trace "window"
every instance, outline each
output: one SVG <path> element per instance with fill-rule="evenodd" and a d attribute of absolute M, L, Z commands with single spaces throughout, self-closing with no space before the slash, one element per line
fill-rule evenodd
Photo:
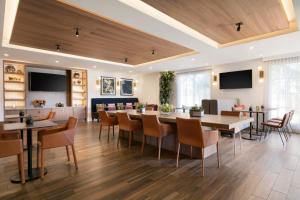
<path fill-rule="evenodd" d="M 267 100 L 267 104 L 269 108 L 276 108 L 276 110 L 271 112 L 271 117 L 282 117 L 284 113 L 285 113 L 291 110 L 295 110 L 295 114 L 291 123 L 295 130 L 300 131 L 300 115 L 299 117 L 300 106 L 300 58 L 296 57 L 297 58 L 291 58 L 272 61 L 267 62 L 268 68 L 268 74 L 269 74 L 268 78 L 267 93 L 268 95 Z"/>
<path fill-rule="evenodd" d="M 202 99 L 209 99 L 211 96 L 211 72 L 209 71 L 199 71 L 197 72 L 181 73 L 176 75 L 176 103 L 177 107 L 188 106 L 194 106 L 195 104 L 200 105 L 202 104 Z"/>

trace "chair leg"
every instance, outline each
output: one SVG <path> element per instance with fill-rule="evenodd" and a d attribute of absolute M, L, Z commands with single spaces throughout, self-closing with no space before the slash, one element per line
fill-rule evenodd
<path fill-rule="evenodd" d="M 68 146 L 64 146 L 66 147 L 67 156 L 69 162 L 70 160 L 70 156 Z"/>
<path fill-rule="evenodd" d="M 113 138 L 115 133 L 114 126 L 114 125 L 112 125 L 113 131 Z"/>
<path fill-rule="evenodd" d="M 101 138 L 102 126 L 102 124 L 100 124 L 99 139 L 100 141 Z"/>
<path fill-rule="evenodd" d="M 144 152 L 144 148 L 146 135 L 143 135 L 142 145 L 141 154 L 142 156 Z"/>
<path fill-rule="evenodd" d="M 109 142 L 110 130 L 110 126 L 108 126 L 108 131 L 107 142 Z"/>
<path fill-rule="evenodd" d="M 161 148 L 162 139 L 160 136 L 158 139 L 159 142 L 158 147 L 158 160 L 160 160 Z"/>
<path fill-rule="evenodd" d="M 177 150 L 177 154 L 176 165 L 177 169 L 179 165 L 179 161 L 180 149 L 180 144 L 178 141 Z"/>
<path fill-rule="evenodd" d="M 192 160 L 193 156 L 193 148 L 191 144 L 190 149 L 190 157 Z"/>
<path fill-rule="evenodd" d="M 42 179 L 44 176 L 44 152 L 43 148 L 40 147 L 40 152 L 41 162 L 40 175 Z"/>
<path fill-rule="evenodd" d="M 40 168 L 41 164 L 40 163 L 40 150 L 39 141 L 37 144 L 37 168 Z"/>
<path fill-rule="evenodd" d="M 119 147 L 120 139 L 120 135 L 122 130 L 120 128 L 119 131 L 117 144 L 118 149 Z"/>
<path fill-rule="evenodd" d="M 233 132 L 234 145 L 234 157 L 236 154 L 236 139 L 235 138 L 236 134 L 234 133 Z"/>
<path fill-rule="evenodd" d="M 76 170 L 78 170 L 78 166 L 76 154 L 74 146 L 75 145 L 71 145 L 72 149 L 73 157 Z"/>
<path fill-rule="evenodd" d="M 201 151 L 202 167 L 202 177 L 204 177 L 204 158 L 205 160 L 204 155 L 204 148 L 202 148 Z"/>
<path fill-rule="evenodd" d="M 284 146 L 284 142 L 281 134 L 279 129 L 278 128 L 278 132 L 280 136 L 283 146 Z"/>
<path fill-rule="evenodd" d="M 131 149 L 132 135 L 132 131 L 129 131 L 129 149 Z"/>
<path fill-rule="evenodd" d="M 25 184 L 25 179 L 24 164 L 24 159 L 23 152 L 19 154 L 18 157 L 19 173 L 20 171 L 21 183 L 24 184 Z"/>
<path fill-rule="evenodd" d="M 220 162 L 219 149 L 219 144 L 218 141 L 216 145 L 217 153 L 217 157 L 218 169 L 220 166 Z"/>

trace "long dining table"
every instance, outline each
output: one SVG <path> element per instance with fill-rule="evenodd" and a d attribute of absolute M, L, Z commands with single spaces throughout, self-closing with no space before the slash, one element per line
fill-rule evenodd
<path fill-rule="evenodd" d="M 176 117 L 191 119 L 200 119 L 201 123 L 204 128 L 219 129 L 237 129 L 235 128 L 241 129 L 247 125 L 248 125 L 254 121 L 253 117 L 246 116 L 242 116 L 238 117 L 232 116 L 212 115 L 206 114 L 201 117 L 190 117 L 189 113 L 176 113 L 164 114 L 158 111 L 147 111 L 143 113 L 137 112 L 137 110 L 131 110 L 125 110 L 107 111 L 109 115 L 114 116 L 119 112 L 127 112 L 131 119 L 137 119 L 141 120 L 142 113 L 143 114 L 157 115 L 160 122 L 173 124 L 176 125 Z M 162 148 L 173 151 L 175 151 L 176 147 L 177 133 L 174 133 L 176 137 L 168 138 L 166 142 L 164 141 Z M 215 147 L 208 147 L 205 151 L 205 158 L 217 152 L 216 151 Z M 134 134 L 134 140 L 141 141 L 142 139 L 142 133 Z M 182 148 L 181 154 L 188 154 L 191 152 L 186 148 Z M 198 158 L 200 155 L 200 151 L 197 155 L 197 151 L 194 151 Z M 154 141 L 150 142 L 150 144 L 154 145 L 157 143 Z"/>

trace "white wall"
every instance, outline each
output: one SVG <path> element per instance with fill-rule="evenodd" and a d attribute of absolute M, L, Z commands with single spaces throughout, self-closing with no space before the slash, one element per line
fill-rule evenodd
<path fill-rule="evenodd" d="M 159 105 L 160 104 L 159 99 L 159 83 L 160 73 L 151 73 L 149 74 L 145 74 L 140 76 L 140 87 L 141 91 L 139 94 L 139 98 L 140 102 L 151 104 L 155 104 Z"/>
<path fill-rule="evenodd" d="M 265 84 L 259 82 L 258 66 L 262 66 L 263 68 L 264 69 L 262 60 L 253 60 L 251 61 L 243 62 L 224 65 L 220 65 L 212 67 L 212 71 L 216 74 L 218 75 L 218 78 L 217 85 L 212 85 L 212 99 L 233 99 L 237 98 L 240 99 L 240 103 L 246 105 L 247 107 L 251 105 L 252 107 L 264 105 L 264 94 L 265 94 L 264 90 Z M 243 70 L 247 70 L 248 69 L 252 69 L 252 88 L 250 89 L 232 89 L 220 90 L 219 88 L 219 73 L 226 72 Z M 267 75 L 266 72 L 265 75 Z"/>
<path fill-rule="evenodd" d="M 91 117 L 91 99 L 94 98 L 132 98 L 136 97 L 139 98 L 141 89 L 140 82 L 140 76 L 134 74 L 128 73 L 122 73 L 114 72 L 102 71 L 94 69 L 90 69 L 89 71 L 88 69 L 88 112 L 89 120 Z M 100 86 L 96 86 L 96 80 L 101 78 L 101 76 L 115 77 L 117 80 L 123 78 L 134 79 L 132 80 L 137 81 L 137 87 L 134 91 L 134 95 L 132 96 L 121 96 L 120 93 L 120 88 L 117 88 L 116 93 L 116 95 L 108 95 L 110 96 L 100 94 Z"/>
<path fill-rule="evenodd" d="M 29 91 L 28 86 L 28 72 L 35 72 L 44 73 L 55 74 L 66 75 L 66 70 L 58 70 L 41 68 L 31 67 L 26 67 L 26 96 L 26 107 L 33 107 L 32 102 L 35 99 L 44 99 L 46 100 L 46 104 L 45 107 L 55 107 L 55 104 L 59 102 L 63 103 L 66 107 L 67 94 L 67 91 L 57 92 L 45 92 L 33 91 Z"/>
<path fill-rule="evenodd" d="M 3 122 L 4 120 L 4 104 L 3 89 L 3 61 L 4 60 L 0 59 L 0 122 Z"/>

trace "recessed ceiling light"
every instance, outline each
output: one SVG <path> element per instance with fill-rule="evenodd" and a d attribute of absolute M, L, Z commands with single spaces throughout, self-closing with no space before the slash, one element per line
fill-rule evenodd
<path fill-rule="evenodd" d="M 259 57 L 263 57 L 263 54 L 260 54 Z"/>
<path fill-rule="evenodd" d="M 207 66 L 210 64 L 207 62 L 204 64 Z"/>
<path fill-rule="evenodd" d="M 55 60 L 55 63 L 59 63 L 59 60 Z"/>
<path fill-rule="evenodd" d="M 2 54 L 6 57 L 8 57 L 10 55 L 6 53 Z"/>
<path fill-rule="evenodd" d="M 191 61 L 195 61 L 196 59 L 195 58 L 191 58 Z"/>
<path fill-rule="evenodd" d="M 75 28 L 75 36 L 78 37 L 79 37 L 79 28 Z"/>
<path fill-rule="evenodd" d="M 129 72 L 130 73 L 132 73 L 131 69 Z"/>
<path fill-rule="evenodd" d="M 253 50 L 254 48 L 254 46 L 250 46 L 249 49 L 249 50 Z"/>
<path fill-rule="evenodd" d="M 148 68 L 151 70 L 154 68 L 151 66 Z"/>
<path fill-rule="evenodd" d="M 96 65 L 94 65 L 93 68 L 96 68 Z"/>

